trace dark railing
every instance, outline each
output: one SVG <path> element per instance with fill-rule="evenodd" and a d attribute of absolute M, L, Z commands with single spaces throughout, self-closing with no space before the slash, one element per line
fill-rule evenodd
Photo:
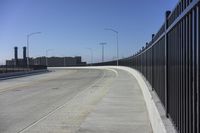
<path fill-rule="evenodd" d="M 20 72 L 24 72 L 36 70 L 43 70 L 48 68 L 46 66 L 38 65 L 32 65 L 28 67 L 26 66 L 18 66 L 12 65 L 14 66 L 10 65 L 1 65 L 0 68 L 0 74 L 5 73 L 9 73 Z"/>
<path fill-rule="evenodd" d="M 163 106 L 166 110 L 166 116 L 170 118 L 174 124 L 178 132 L 183 133 L 200 133 L 200 114 L 199 116 L 200 108 L 200 91 L 199 81 L 200 75 L 199 70 L 200 54 L 199 56 L 200 48 L 200 0 L 180 0 L 175 8 L 171 13 L 168 10 L 166 13 L 166 19 L 164 25 L 162 25 L 158 33 L 153 37 L 151 42 L 147 44 L 145 48 L 141 50 L 135 55 L 128 58 L 123 59 L 119 60 L 119 65 L 132 67 L 136 69 L 142 73 L 150 83 L 162 102 Z M 111 62 L 106 62 L 94 64 L 92 65 L 115 65 L 117 61 L 109 61 Z"/>

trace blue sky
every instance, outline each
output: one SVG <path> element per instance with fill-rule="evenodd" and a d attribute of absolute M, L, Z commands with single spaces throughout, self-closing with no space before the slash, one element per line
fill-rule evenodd
<path fill-rule="evenodd" d="M 101 60 L 101 48 L 98 44 L 101 42 L 107 42 L 105 49 L 105 60 L 112 60 L 116 55 L 116 42 L 114 33 L 104 30 L 104 28 L 112 28 L 119 31 L 119 39 L 120 57 L 126 57 L 131 55 L 143 46 L 147 42 L 151 39 L 151 34 L 156 33 L 164 21 L 164 14 L 166 10 L 170 10 L 174 8 L 178 0 L 1 0 L 0 5 L 0 61 L 1 65 L 5 59 L 13 57 L 13 46 L 19 46 L 19 56 L 22 56 L 22 47 L 26 45 L 26 34 L 39 31 L 43 34 L 32 36 L 30 39 L 30 55 L 34 57 L 37 56 L 44 56 L 46 49 L 54 49 L 48 54 L 51 56 L 73 56 L 78 55 L 82 56 L 85 61 L 90 61 L 90 52 L 85 48 L 92 48 L 94 52 L 94 61 L 97 62 Z"/>

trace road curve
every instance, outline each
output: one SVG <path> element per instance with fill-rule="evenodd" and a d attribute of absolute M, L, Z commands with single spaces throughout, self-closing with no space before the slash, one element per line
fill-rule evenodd
<path fill-rule="evenodd" d="M 148 132 L 152 132 L 144 100 L 140 89 L 137 84 L 136 80 L 128 73 L 124 71 L 111 69 L 54 69 L 52 72 L 33 76 L 7 80 L 3 81 L 0 81 L 0 133 L 25 133 L 23 132 L 38 133 L 72 133 L 77 132 L 82 133 L 95 132 L 99 133 L 106 132 L 114 132 L 112 133 L 121 132 L 126 133 L 135 131 L 143 133 Z"/>

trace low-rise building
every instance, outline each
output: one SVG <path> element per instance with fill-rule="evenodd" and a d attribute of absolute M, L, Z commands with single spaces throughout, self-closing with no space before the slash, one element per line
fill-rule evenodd
<path fill-rule="evenodd" d="M 44 57 L 38 57 L 34 59 L 34 65 L 45 65 L 49 67 L 58 67 L 73 66 L 81 66 L 86 65 L 86 62 L 82 62 L 81 59 L 81 57 L 79 56 L 75 57 L 46 57 L 48 58 Z"/>

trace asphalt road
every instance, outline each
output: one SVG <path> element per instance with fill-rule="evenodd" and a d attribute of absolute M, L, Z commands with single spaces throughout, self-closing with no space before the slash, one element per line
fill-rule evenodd
<path fill-rule="evenodd" d="M 102 77 L 103 73 L 101 70 L 61 70 L 45 74 L 28 77 L 2 81 L 0 83 L 0 133 L 13 133 L 18 132 L 22 130 L 31 124 L 58 107 L 62 105 L 86 88 L 98 79 Z"/>
<path fill-rule="evenodd" d="M 68 133 L 79 132 L 84 133 L 89 131 L 85 130 L 95 126 L 90 127 L 90 118 L 95 120 L 97 122 L 98 117 L 91 115 L 94 110 L 103 107 L 102 111 L 107 114 L 100 114 L 100 117 L 109 118 L 108 114 L 117 119 L 107 119 L 113 121 L 114 121 L 126 118 L 127 116 L 122 116 L 118 118 L 116 115 L 112 116 L 113 108 L 113 104 L 111 103 L 119 102 L 118 108 L 122 108 L 122 110 L 118 109 L 120 114 L 127 114 L 129 120 L 127 122 L 130 127 L 135 127 L 129 123 L 135 121 L 133 124 L 143 126 L 141 132 L 151 132 L 150 126 L 144 100 L 140 90 L 135 82 L 135 84 L 130 84 L 131 80 L 133 80 L 127 72 L 112 70 L 102 70 L 88 69 L 83 70 L 76 69 L 72 70 L 53 70 L 53 72 L 27 77 L 0 81 L 0 133 L 25 133 L 23 132 L 38 133 Z M 113 94 L 121 99 L 122 97 L 127 98 L 125 102 L 120 103 L 121 100 L 117 99 L 112 99 L 108 102 L 112 104 L 104 108 L 105 107 L 98 104 L 100 103 L 105 104 L 104 99 L 110 95 L 113 96 Z M 113 127 L 104 131 L 116 132 L 114 129 L 120 130 L 116 128 L 116 124 L 119 125 L 119 123 L 113 123 L 115 124 L 107 128 Z M 89 132 L 97 132 L 101 133 L 104 132 L 97 127 Z M 124 126 L 128 129 L 121 128 L 125 133 L 135 129 Z M 135 102 L 130 102 L 130 100 L 136 100 L 136 105 L 130 105 Z M 136 106 L 139 108 L 136 110 L 136 114 L 130 112 L 135 110 Z M 132 108 L 123 109 L 124 105 Z M 124 87 L 128 90 L 123 92 Z M 106 113 L 104 109 L 110 110 Z M 133 94 L 133 88 L 136 88 Z M 134 98 L 135 93 L 137 96 Z M 111 110 L 108 109 L 112 106 Z M 116 88 L 116 90 L 112 89 L 112 88 Z M 126 84 L 129 86 L 124 86 Z M 129 115 L 130 113 L 134 115 Z M 114 90 L 114 92 L 110 91 Z"/>

